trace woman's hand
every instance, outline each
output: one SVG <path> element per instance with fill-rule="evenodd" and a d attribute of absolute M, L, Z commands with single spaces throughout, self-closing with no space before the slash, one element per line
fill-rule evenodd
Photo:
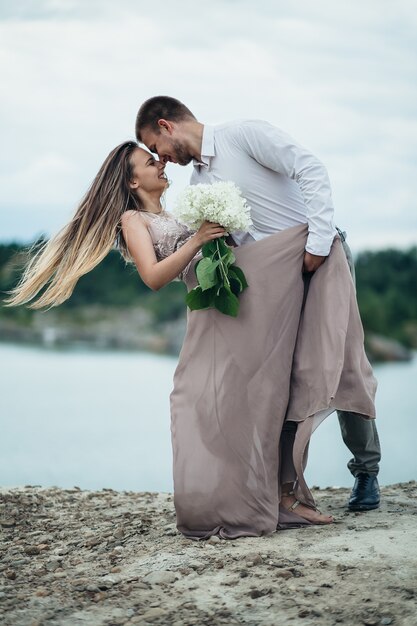
<path fill-rule="evenodd" d="M 202 224 L 194 236 L 196 239 L 200 247 L 206 243 L 212 240 L 226 235 L 227 232 L 220 224 L 211 222 L 206 220 Z"/>

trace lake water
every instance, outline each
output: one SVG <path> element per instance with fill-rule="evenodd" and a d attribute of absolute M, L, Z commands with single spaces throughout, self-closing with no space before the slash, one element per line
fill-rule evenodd
<path fill-rule="evenodd" d="M 34 485 L 68 487 L 78 486 L 85 489 L 100 489 L 105 487 L 121 490 L 172 491 L 172 455 L 170 433 L 169 401 L 176 358 L 139 353 L 57 351 L 0 344 L 0 486 Z M 417 457 L 415 449 L 417 438 L 417 357 L 410 363 L 385 364 L 374 367 L 379 384 L 377 395 L 378 425 L 383 454 L 380 476 L 381 485 L 417 479 Z M 352 478 L 346 467 L 350 455 L 342 441 L 335 413 L 321 425 L 312 438 L 307 476 L 310 485 L 352 486 Z"/>

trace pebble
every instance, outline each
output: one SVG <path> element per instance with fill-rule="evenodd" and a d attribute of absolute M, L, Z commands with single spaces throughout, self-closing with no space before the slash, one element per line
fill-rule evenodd
<path fill-rule="evenodd" d="M 45 565 L 46 569 L 50 572 L 52 572 L 61 567 L 62 561 L 62 559 L 58 557 L 56 559 L 50 560 L 45 563 Z"/>
<path fill-rule="evenodd" d="M 116 578 L 109 576 L 105 576 L 98 581 L 98 586 L 100 590 L 105 590 L 109 589 L 119 582 Z"/>
<path fill-rule="evenodd" d="M 114 532 L 113 536 L 117 539 L 123 539 L 125 534 L 123 528 L 119 528 Z"/>
<path fill-rule="evenodd" d="M 67 615 L 76 615 L 92 625 L 161 624 L 223 626 L 240 623 L 246 618 L 252 623 L 275 624 L 277 607 L 273 601 L 275 592 L 280 609 L 290 611 L 294 622 L 307 623 L 316 618 L 317 623 L 331 614 L 332 622 L 347 624 L 363 595 L 357 577 L 339 573 L 354 573 L 353 567 L 336 561 L 346 559 L 341 546 L 327 552 L 329 561 L 316 560 L 306 555 L 304 568 L 300 562 L 301 546 L 312 545 L 326 529 L 314 529 L 314 541 L 306 542 L 306 533 L 297 531 L 276 536 L 227 541 L 215 535 L 202 542 L 191 542 L 175 530 L 173 503 L 160 494 L 120 493 L 112 490 L 88 494 L 84 491 L 55 488 L 27 494 L 23 502 L 21 490 L 11 489 L 2 491 L 11 502 L 0 502 L 0 517 L 6 549 L 1 565 L 4 591 L 0 592 L 0 623 L 18 623 L 45 626 L 49 619 L 58 623 L 68 621 Z M 393 626 L 406 615 L 408 596 L 387 593 L 389 576 L 395 590 L 395 566 L 392 576 L 386 567 L 384 575 L 357 623 L 378 626 Z M 337 541 L 337 534 L 356 524 L 361 529 L 363 519 L 350 515 L 331 536 Z M 363 580 L 376 576 L 371 556 L 370 563 L 363 563 Z M 343 505 L 341 495 L 335 492 L 333 498 Z"/>
<path fill-rule="evenodd" d="M 151 584 L 170 584 L 174 582 L 177 578 L 176 572 L 160 570 L 162 571 L 157 571 L 151 572 L 144 577 L 143 580 Z"/>
<path fill-rule="evenodd" d="M 254 589 L 250 591 L 250 594 L 249 594 L 252 599 L 254 599 L 265 596 L 267 593 L 267 591 L 260 589 Z"/>
<path fill-rule="evenodd" d="M 13 518 L 6 518 L 0 520 L 0 525 L 5 528 L 10 528 L 16 525 L 16 520 Z"/>
<path fill-rule="evenodd" d="M 31 556 L 40 554 L 41 550 L 39 546 L 37 545 L 31 545 L 33 546 L 28 546 L 24 548 L 25 555 L 26 554 Z"/>
<path fill-rule="evenodd" d="M 101 538 L 97 537 L 93 538 L 86 540 L 84 545 L 89 548 L 92 547 L 94 547 L 102 542 Z"/>
<path fill-rule="evenodd" d="M 263 563 L 263 559 L 261 555 L 258 553 L 248 553 L 245 558 L 247 565 L 248 566 L 252 566 L 257 565 Z"/>
<path fill-rule="evenodd" d="M 281 578 L 288 579 L 293 577 L 293 573 L 289 570 L 285 569 L 280 569 L 275 572 L 275 576 L 279 578 Z"/>
<path fill-rule="evenodd" d="M 136 619 L 134 623 L 138 623 L 155 620 L 165 616 L 168 612 L 164 609 L 157 607 L 153 607 L 155 608 L 151 608 L 146 612 L 140 616 L 137 616 L 140 618 L 138 622 Z"/>

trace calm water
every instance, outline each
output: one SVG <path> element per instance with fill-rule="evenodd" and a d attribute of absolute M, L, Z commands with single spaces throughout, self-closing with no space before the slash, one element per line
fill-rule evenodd
<path fill-rule="evenodd" d="M 0 486 L 12 486 L 30 484 L 66 487 L 77 485 L 85 489 L 99 489 L 106 487 L 122 490 L 143 490 L 172 491 L 172 456 L 170 435 L 169 399 L 176 362 L 175 358 L 134 353 L 94 352 L 60 352 L 0 344 Z M 378 425 L 384 458 L 381 466 L 380 483 L 387 484 L 417 478 L 417 456 L 414 449 L 417 436 L 417 357 L 412 363 L 379 365 L 374 369 L 379 382 L 377 397 Z M 312 438 L 307 475 L 310 484 L 350 486 L 353 480 L 345 466 L 350 456 L 341 439 L 337 418 L 334 413 L 319 428 Z"/>

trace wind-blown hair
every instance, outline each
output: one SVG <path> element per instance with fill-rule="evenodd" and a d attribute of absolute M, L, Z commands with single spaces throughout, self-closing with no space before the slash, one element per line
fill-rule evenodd
<path fill-rule="evenodd" d="M 156 96 L 147 100 L 141 105 L 136 118 L 136 138 L 141 143 L 141 134 L 144 128 L 148 128 L 159 134 L 160 130 L 158 123 L 159 118 L 177 122 L 189 119 L 196 119 L 192 112 L 180 101 L 170 96 Z"/>
<path fill-rule="evenodd" d="M 72 220 L 48 241 L 35 244 L 28 251 L 30 259 L 18 284 L 8 293 L 9 297 L 5 299 L 5 306 L 25 304 L 36 297 L 43 287 L 48 286 L 36 301 L 27 306 L 34 309 L 57 306 L 70 297 L 79 278 L 96 267 L 115 245 L 126 261 L 132 261 L 121 228 L 121 216 L 128 209 L 143 210 L 141 200 L 129 185 L 132 174 L 131 156 L 138 146 L 133 140 L 121 144 L 110 152 L 81 202 Z"/>

